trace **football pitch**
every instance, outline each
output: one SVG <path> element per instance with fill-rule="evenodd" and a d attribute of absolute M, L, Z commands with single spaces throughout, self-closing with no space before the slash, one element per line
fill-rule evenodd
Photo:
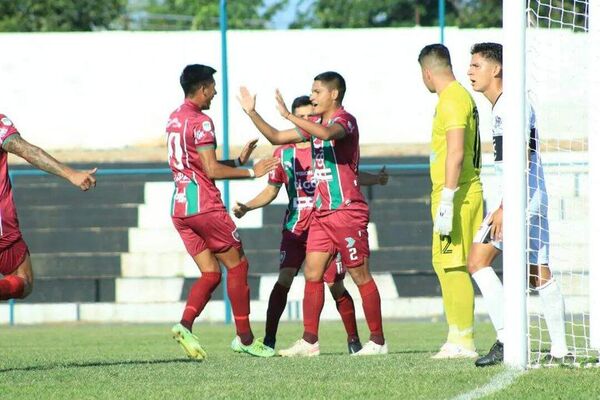
<path fill-rule="evenodd" d="M 51 325 L 24 327 L 0 327 L 0 399 L 272 399 L 423 399 L 482 398 L 475 395 L 486 395 L 491 399 L 591 399 L 600 397 L 600 369 L 542 368 L 518 374 L 501 367 L 476 369 L 471 360 L 431 360 L 430 356 L 439 348 L 446 328 L 443 323 L 386 321 L 384 327 L 390 350 L 390 355 L 359 358 L 348 356 L 342 324 L 334 322 L 321 324 L 321 357 L 288 359 L 283 358 L 259 359 L 235 353 L 228 348 L 234 333 L 234 326 L 216 325 L 196 325 L 195 329 L 209 355 L 205 362 L 188 361 L 171 336 L 169 325 Z M 280 326 L 278 348 L 285 347 L 300 336 L 301 323 L 285 323 Z M 477 327 L 477 344 L 480 352 L 486 351 L 493 341 L 492 325 L 479 323 Z M 262 324 L 255 323 L 255 332 L 262 332 Z M 364 326 L 360 336 L 364 342 L 367 337 Z"/>

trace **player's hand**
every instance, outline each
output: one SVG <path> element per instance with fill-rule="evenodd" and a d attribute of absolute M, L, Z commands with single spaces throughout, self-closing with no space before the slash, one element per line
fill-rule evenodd
<path fill-rule="evenodd" d="M 287 107 L 282 95 L 278 88 L 277 90 L 276 88 L 276 92 L 275 96 L 277 109 L 281 116 L 287 119 L 291 114 Z"/>
<path fill-rule="evenodd" d="M 80 188 L 81 190 L 86 191 L 96 186 L 96 179 L 94 175 L 97 171 L 97 168 L 86 171 L 73 170 L 69 176 L 68 175 L 68 180 L 74 185 Z"/>
<path fill-rule="evenodd" d="M 503 221 L 503 208 L 500 207 L 493 213 L 490 219 L 490 236 L 493 241 L 502 241 Z"/>
<path fill-rule="evenodd" d="M 241 85 L 240 92 L 237 98 L 240 104 L 244 111 L 248 114 L 255 110 L 256 98 L 256 94 L 252 95 L 249 91 L 247 87 Z"/>
<path fill-rule="evenodd" d="M 434 224 L 434 231 L 444 236 L 450 235 L 452 230 L 453 214 L 453 200 L 455 191 L 454 189 L 444 188 L 442 191 L 441 200 L 435 215 Z"/>
<path fill-rule="evenodd" d="M 238 218 L 242 218 L 250 209 L 244 204 L 237 201 L 236 200 L 236 205 L 234 205 L 233 210 L 234 215 Z"/>
<path fill-rule="evenodd" d="M 388 182 L 389 178 L 389 176 L 386 170 L 386 166 L 384 165 L 377 175 L 377 180 L 379 185 L 385 186 Z"/>
<path fill-rule="evenodd" d="M 256 178 L 261 177 L 273 170 L 276 169 L 279 164 L 280 160 L 274 157 L 266 158 L 261 160 L 253 166 L 254 173 Z"/>
<path fill-rule="evenodd" d="M 257 145 L 258 138 L 248 141 L 242 150 L 239 157 L 240 165 L 245 165 L 249 159 L 250 156 L 255 149 L 256 149 Z"/>

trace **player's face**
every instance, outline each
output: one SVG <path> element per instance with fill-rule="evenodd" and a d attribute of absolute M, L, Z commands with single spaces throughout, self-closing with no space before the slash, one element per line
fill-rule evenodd
<path fill-rule="evenodd" d="M 485 92 L 490 86 L 497 72 L 497 64 L 483 57 L 478 53 L 472 55 L 470 65 L 468 71 L 468 76 L 471 82 L 473 89 L 478 92 Z"/>
<path fill-rule="evenodd" d="M 301 106 L 297 107 L 294 111 L 294 115 L 301 118 L 308 120 L 309 117 L 314 114 L 312 105 L 304 105 L 306 106 Z"/>
<path fill-rule="evenodd" d="M 205 86 L 201 87 L 200 91 L 201 90 L 203 95 L 205 99 L 204 104 L 201 109 L 209 109 L 211 104 L 212 99 L 214 98 L 217 93 L 215 86 L 215 81 L 213 80 L 212 82 Z"/>
<path fill-rule="evenodd" d="M 323 114 L 327 111 L 333 108 L 334 104 L 334 91 L 330 90 L 323 82 L 319 81 L 314 81 L 312 87 L 310 99 L 313 105 L 313 114 Z"/>
<path fill-rule="evenodd" d="M 430 71 L 426 68 L 425 67 L 421 67 L 422 74 L 422 78 L 423 82 L 426 87 L 431 93 L 435 93 L 435 86 L 434 86 Z"/>

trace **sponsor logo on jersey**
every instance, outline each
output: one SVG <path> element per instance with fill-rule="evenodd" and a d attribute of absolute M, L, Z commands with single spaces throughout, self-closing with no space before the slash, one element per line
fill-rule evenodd
<path fill-rule="evenodd" d="M 194 136 L 196 141 L 199 141 L 204 137 L 205 133 L 204 131 L 200 130 L 195 130 L 194 132 Z"/>
<path fill-rule="evenodd" d="M 174 119 L 170 119 L 167 124 L 167 129 L 171 127 L 180 128 L 181 128 L 182 124 L 181 123 L 178 119 L 179 118 L 172 118 Z"/>
<path fill-rule="evenodd" d="M 8 131 L 8 128 L 0 128 L 0 136 L 1 136 L 5 135 Z"/>
<path fill-rule="evenodd" d="M 354 239 L 351 237 L 350 237 L 345 238 L 345 239 L 347 243 L 347 248 L 353 248 L 355 244 L 355 239 Z"/>
<path fill-rule="evenodd" d="M 240 236 L 236 228 L 231 234 L 232 234 L 233 239 L 237 241 L 238 242 L 240 242 Z"/>
<path fill-rule="evenodd" d="M 313 206 L 313 198 L 311 197 L 295 197 L 293 201 L 293 208 L 299 210 L 305 209 L 314 207 Z"/>

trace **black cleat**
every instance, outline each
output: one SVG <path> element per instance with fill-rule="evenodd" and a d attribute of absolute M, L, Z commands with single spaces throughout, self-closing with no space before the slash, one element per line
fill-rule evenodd
<path fill-rule="evenodd" d="M 359 340 L 358 339 L 350 342 L 348 342 L 348 350 L 350 354 L 352 354 L 356 353 L 362 349 L 362 346 Z"/>
<path fill-rule="evenodd" d="M 503 343 L 499 341 L 496 341 L 489 351 L 487 355 L 479 358 L 474 362 L 477 367 L 483 367 L 495 365 L 499 364 L 503 362 Z"/>

